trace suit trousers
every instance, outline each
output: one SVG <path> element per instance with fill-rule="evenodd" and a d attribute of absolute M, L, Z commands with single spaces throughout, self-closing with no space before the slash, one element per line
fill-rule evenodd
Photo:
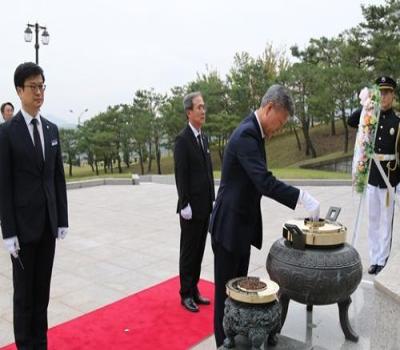
<path fill-rule="evenodd" d="M 13 298 L 14 328 L 15 341 L 18 350 L 43 350 L 47 349 L 47 332 L 48 328 L 47 313 L 50 291 L 50 283 L 55 251 L 55 238 L 51 233 L 49 222 L 47 219 L 44 230 L 39 241 L 32 242 L 26 244 L 20 243 L 19 257 L 21 261 L 12 257 L 14 294 Z"/>
<path fill-rule="evenodd" d="M 230 280 L 237 277 L 247 276 L 250 257 L 250 246 L 247 254 L 240 255 L 230 252 L 224 248 L 222 244 L 213 240 L 212 241 L 212 247 L 214 254 L 214 275 L 215 291 L 214 314 L 214 331 L 217 348 L 221 346 L 225 338 L 225 335 L 223 327 L 223 323 L 226 294 L 226 283 Z"/>
<path fill-rule="evenodd" d="M 392 231 L 394 211 L 394 199 L 390 198 L 388 207 L 386 204 L 386 200 L 388 192 L 386 188 L 380 188 L 369 184 L 367 188 L 368 202 L 368 213 L 369 217 L 368 230 L 368 241 L 370 261 L 371 265 L 378 265 L 385 266 L 385 265 L 390 253 L 392 237 Z"/>
<path fill-rule="evenodd" d="M 205 219 L 197 219 L 185 220 L 180 216 L 181 235 L 180 238 L 180 256 L 179 263 L 180 285 L 180 292 L 181 298 L 194 297 L 198 295 L 199 291 L 197 286 L 200 276 L 202 260 L 204 253 L 206 240 L 208 231 L 209 217 Z"/>

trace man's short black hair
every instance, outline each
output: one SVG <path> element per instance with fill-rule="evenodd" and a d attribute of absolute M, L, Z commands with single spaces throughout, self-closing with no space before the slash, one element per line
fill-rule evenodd
<path fill-rule="evenodd" d="M 41 75 L 43 79 L 43 83 L 45 80 L 44 73 L 42 68 L 38 65 L 32 62 L 27 62 L 20 64 L 16 69 L 14 75 L 14 82 L 15 88 L 19 87 L 23 87 L 25 82 L 27 78 L 34 76 Z"/>
<path fill-rule="evenodd" d="M 6 102 L 2 104 L 0 109 L 2 114 L 4 114 L 5 107 L 8 105 L 14 110 L 14 107 L 12 103 L 10 102 Z"/>

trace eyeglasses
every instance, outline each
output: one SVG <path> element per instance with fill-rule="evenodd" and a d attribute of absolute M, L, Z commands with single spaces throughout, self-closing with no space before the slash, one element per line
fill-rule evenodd
<path fill-rule="evenodd" d="M 46 89 L 46 85 L 44 84 L 40 84 L 36 85 L 32 84 L 33 85 L 24 85 L 24 87 L 29 87 L 34 94 L 38 89 L 41 93 L 42 92 Z"/>

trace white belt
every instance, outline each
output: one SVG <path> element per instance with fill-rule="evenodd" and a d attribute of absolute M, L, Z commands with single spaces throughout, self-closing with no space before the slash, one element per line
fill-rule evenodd
<path fill-rule="evenodd" d="M 396 155 L 394 154 L 375 154 L 375 158 L 376 156 L 377 160 L 382 161 L 389 161 L 396 160 Z"/>

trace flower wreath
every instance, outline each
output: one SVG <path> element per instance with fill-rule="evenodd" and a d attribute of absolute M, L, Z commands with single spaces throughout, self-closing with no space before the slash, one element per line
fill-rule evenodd
<path fill-rule="evenodd" d="M 377 86 L 372 87 L 374 88 L 366 88 L 362 89 L 359 95 L 361 105 L 363 106 L 360 118 L 356 139 L 352 167 L 352 183 L 357 193 L 363 193 L 368 181 L 369 172 L 374 152 L 375 138 L 380 110 L 380 92 Z"/>

